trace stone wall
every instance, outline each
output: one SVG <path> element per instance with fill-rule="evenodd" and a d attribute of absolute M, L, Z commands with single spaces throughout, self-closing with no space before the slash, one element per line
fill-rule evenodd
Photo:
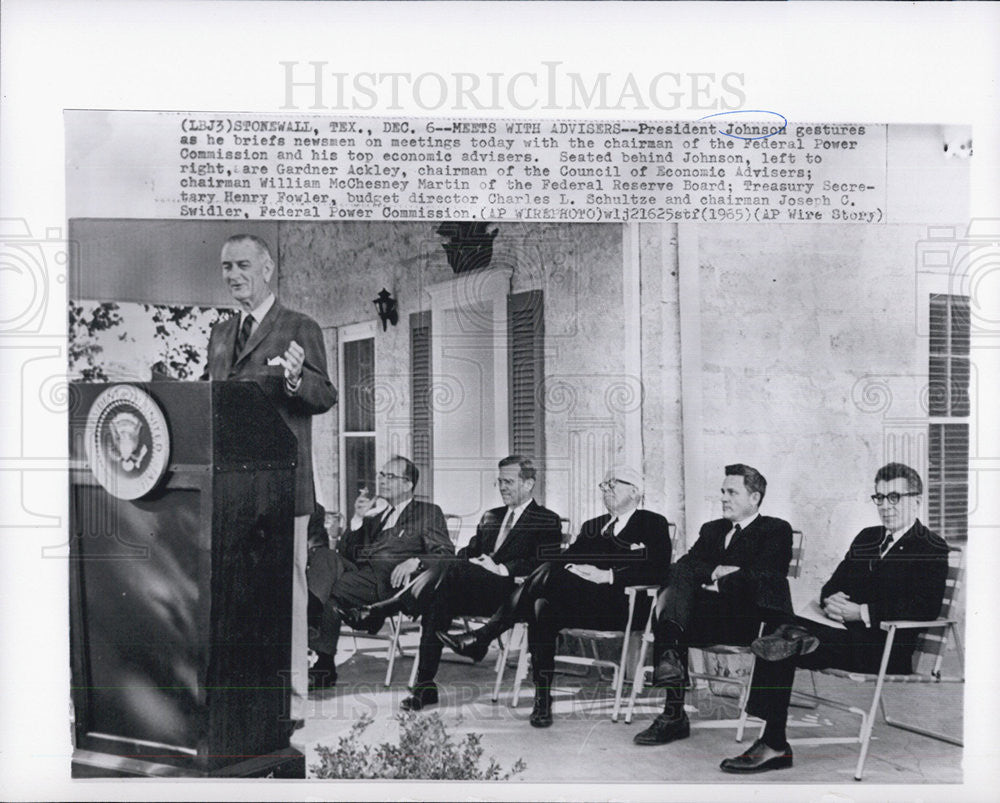
<path fill-rule="evenodd" d="M 638 230 L 639 321 L 625 321 L 625 275 L 630 268 L 623 227 L 615 225 L 502 224 L 495 245 L 494 266 L 513 268 L 512 291 L 542 289 L 545 297 L 545 502 L 578 529 L 583 520 L 603 512 L 596 486 L 610 461 L 641 453 L 647 477 L 647 506 L 677 522 L 690 545 L 702 520 L 719 515 L 718 492 L 724 464 L 741 461 L 757 466 L 771 483 L 763 512 L 785 518 L 806 533 L 806 577 L 824 578 L 859 528 L 878 521 L 868 498 L 875 470 L 890 458 L 906 459 L 923 468 L 910 440 L 913 428 L 926 430 L 922 401 L 927 352 L 919 336 L 919 294 L 914 267 L 914 245 L 923 234 L 919 226 L 701 226 L 685 230 L 697 238 L 699 298 L 680 299 L 677 226 L 644 224 Z M 430 307 L 426 287 L 453 278 L 431 224 L 281 224 L 281 293 L 286 302 L 315 317 L 327 333 L 331 374 L 336 375 L 337 328 L 374 318 L 373 297 L 385 285 L 400 301 L 400 325 L 376 332 L 378 460 L 393 452 L 409 453 L 409 313 Z M 703 446 L 699 499 L 684 500 L 680 303 L 701 323 L 701 411 L 692 411 Z M 320 499 L 337 504 L 336 415 L 335 411 L 316 420 L 316 465 Z M 629 416 L 641 416 L 639 447 L 626 443 Z M 639 354 L 628 354 L 626 325 L 639 328 Z M 890 421 L 910 422 L 909 431 L 896 443 Z"/>
<path fill-rule="evenodd" d="M 922 470 L 910 443 L 888 444 L 883 389 L 892 397 L 894 419 L 914 421 L 926 431 L 920 398 L 927 370 L 926 352 L 920 341 L 913 246 L 923 232 L 917 226 L 703 226 L 698 229 L 703 361 L 704 502 L 718 512 L 717 493 L 724 463 L 742 461 L 756 466 L 770 481 L 763 512 L 785 518 L 806 534 L 806 577 L 822 579 L 828 575 L 859 528 L 879 522 L 869 497 L 876 469 L 891 458 L 912 461 Z"/>

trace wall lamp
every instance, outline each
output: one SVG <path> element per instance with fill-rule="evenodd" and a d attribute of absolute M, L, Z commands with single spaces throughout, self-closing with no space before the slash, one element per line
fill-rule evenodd
<path fill-rule="evenodd" d="M 376 307 L 378 315 L 383 327 L 383 331 L 386 331 L 389 322 L 394 326 L 398 324 L 398 302 L 384 287 L 373 301 Z"/>

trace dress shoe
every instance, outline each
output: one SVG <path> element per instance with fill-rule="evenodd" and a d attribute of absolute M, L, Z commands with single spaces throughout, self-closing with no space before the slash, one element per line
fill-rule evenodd
<path fill-rule="evenodd" d="M 635 735 L 633 740 L 636 745 L 657 745 L 666 744 L 673 741 L 690 737 L 690 722 L 685 712 L 678 718 L 670 718 L 663 714 L 658 715 L 648 728 Z"/>
<path fill-rule="evenodd" d="M 777 750 L 766 745 L 763 740 L 757 739 L 746 752 L 734 758 L 722 760 L 719 768 L 724 772 L 738 774 L 747 774 L 791 767 L 793 762 L 793 757 L 791 749 L 787 742 L 782 750 Z"/>
<path fill-rule="evenodd" d="M 773 634 L 756 639 L 750 646 L 751 652 L 757 657 L 767 661 L 780 661 L 799 655 L 805 655 L 815 651 L 819 644 L 819 639 L 804 628 L 797 625 L 787 624 L 779 626 Z"/>
<path fill-rule="evenodd" d="M 663 652 L 654 670 L 652 683 L 654 687 L 660 688 L 684 685 L 685 681 L 685 669 L 678 650 L 671 648 L 666 648 Z"/>
<path fill-rule="evenodd" d="M 482 643 L 472 632 L 459 636 L 454 636 L 444 631 L 436 631 L 436 637 L 456 654 L 469 658 L 475 662 L 481 661 L 487 654 L 489 647 L 489 643 Z"/>
<path fill-rule="evenodd" d="M 336 667 L 333 656 L 327 653 L 317 651 L 317 661 L 309 670 L 308 674 L 309 686 L 309 691 L 315 691 L 332 688 L 336 685 L 337 677 Z"/>
<path fill-rule="evenodd" d="M 553 723 L 551 694 L 547 691 L 542 691 L 536 690 L 534 703 L 532 712 L 529 719 L 530 726 L 537 728 L 545 728 L 550 727 Z"/>
<path fill-rule="evenodd" d="M 414 686 L 411 690 L 411 695 L 403 699 L 401 703 L 402 710 L 407 711 L 419 711 L 428 706 L 438 704 L 439 700 L 438 691 L 436 685 L 432 683 L 427 685 Z"/>
<path fill-rule="evenodd" d="M 364 631 L 371 635 L 377 634 L 383 627 L 386 617 L 373 606 L 361 606 L 363 607 L 348 609 L 347 614 L 350 618 L 349 623 L 354 629 Z"/>

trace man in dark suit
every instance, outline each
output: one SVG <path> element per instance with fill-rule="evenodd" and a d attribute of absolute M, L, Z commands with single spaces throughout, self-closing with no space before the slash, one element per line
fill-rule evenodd
<path fill-rule="evenodd" d="M 228 238 L 221 251 L 222 276 L 241 312 L 215 325 L 210 335 L 205 379 L 256 381 L 297 440 L 297 457 L 295 479 L 294 563 L 292 599 L 291 683 L 292 687 L 291 719 L 302 719 L 307 691 L 306 581 L 307 525 L 315 503 L 311 451 L 312 416 L 327 412 L 336 402 L 338 396 L 327 375 L 325 349 L 321 329 L 313 319 L 280 305 L 268 286 L 275 267 L 268 244 L 254 235 L 240 234 Z"/>
<path fill-rule="evenodd" d="M 761 621 L 792 612 L 790 593 L 786 577 L 791 557 L 792 529 L 785 520 L 761 515 L 757 512 L 766 492 L 766 480 L 755 468 L 742 464 L 727 465 L 721 490 L 723 518 L 704 524 L 692 549 L 671 568 L 669 582 L 657 597 L 654 651 L 654 684 L 667 689 L 665 709 L 648 728 L 634 736 L 635 743 L 642 745 L 662 744 L 689 736 L 690 726 L 683 706 L 688 677 L 688 647 L 718 643 L 748 645 L 758 633 Z"/>
<path fill-rule="evenodd" d="M 308 573 L 311 636 L 310 646 L 319 656 L 310 671 L 310 688 L 324 688 L 334 685 L 336 678 L 334 657 L 343 613 L 387 598 L 396 590 L 406 585 L 421 565 L 430 566 L 436 561 L 454 554 L 443 513 L 437 505 L 416 500 L 412 496 L 419 477 L 418 467 L 404 457 L 394 456 L 386 462 L 378 476 L 378 500 L 364 492 L 357 497 L 349 531 L 339 539 L 336 551 L 321 547 L 314 550 L 310 558 Z"/>
<path fill-rule="evenodd" d="M 638 508 L 643 496 L 642 474 L 630 467 L 618 466 L 609 470 L 600 486 L 607 514 L 585 522 L 576 540 L 561 554 L 553 550 L 552 558 L 538 567 L 493 615 L 487 624 L 468 636 L 455 638 L 442 631 L 437 635 L 456 652 L 479 661 L 485 654 L 489 643 L 517 621 L 526 621 L 536 695 L 529 723 L 536 728 L 552 725 L 551 685 L 554 673 L 556 643 L 560 629 L 575 627 L 621 631 L 627 623 L 627 601 L 624 590 L 627 585 L 663 583 L 669 568 L 671 549 L 668 522 L 662 515 Z M 633 622 L 641 623 L 646 615 L 637 613 Z"/>
<path fill-rule="evenodd" d="M 948 547 L 940 537 L 925 527 L 917 518 L 923 489 L 919 473 L 902 463 L 889 463 L 876 472 L 874 500 L 883 526 L 862 529 L 819 595 L 825 616 L 846 630 L 795 617 L 778 627 L 775 632 L 755 641 L 750 647 L 757 657 L 746 711 L 765 720 L 763 736 L 740 756 L 722 761 L 721 770 L 732 773 L 755 773 L 792 766 L 792 753 L 785 736 L 787 714 L 796 666 L 812 669 L 831 667 L 866 673 L 878 672 L 887 635 L 879 625 L 888 620 L 933 620 L 940 614 L 948 568 Z M 901 630 L 896 634 L 886 671 L 893 674 L 910 674 L 913 670 L 912 661 L 918 630 Z"/>
<path fill-rule="evenodd" d="M 447 631 L 452 619 L 457 615 L 489 616 L 514 592 L 515 578 L 525 576 L 538 566 L 543 552 L 557 553 L 561 539 L 561 529 L 558 515 L 535 502 L 532 495 L 536 480 L 536 469 L 531 459 L 512 454 L 498 463 L 499 474 L 496 481 L 504 506 L 491 509 L 484 514 L 470 543 L 458 551 L 457 560 L 438 562 L 419 576 L 400 594 L 359 613 L 362 623 L 374 628 L 385 618 L 400 610 L 413 614 L 422 614 L 422 629 L 416 680 L 411 694 L 401 702 L 403 710 L 419 710 L 438 701 L 438 691 L 434 681 L 444 646 L 435 633 Z"/>

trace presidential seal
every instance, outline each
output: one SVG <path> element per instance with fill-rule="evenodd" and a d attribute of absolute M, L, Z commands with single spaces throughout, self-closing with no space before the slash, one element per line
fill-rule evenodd
<path fill-rule="evenodd" d="M 151 491 L 161 479 L 168 465 L 170 445 L 165 416 L 154 400 L 141 389 L 132 385 L 116 385 L 105 390 L 96 398 L 89 412 L 85 432 L 85 447 L 93 475 L 104 488 L 115 497 L 127 500 L 140 498 Z"/>

